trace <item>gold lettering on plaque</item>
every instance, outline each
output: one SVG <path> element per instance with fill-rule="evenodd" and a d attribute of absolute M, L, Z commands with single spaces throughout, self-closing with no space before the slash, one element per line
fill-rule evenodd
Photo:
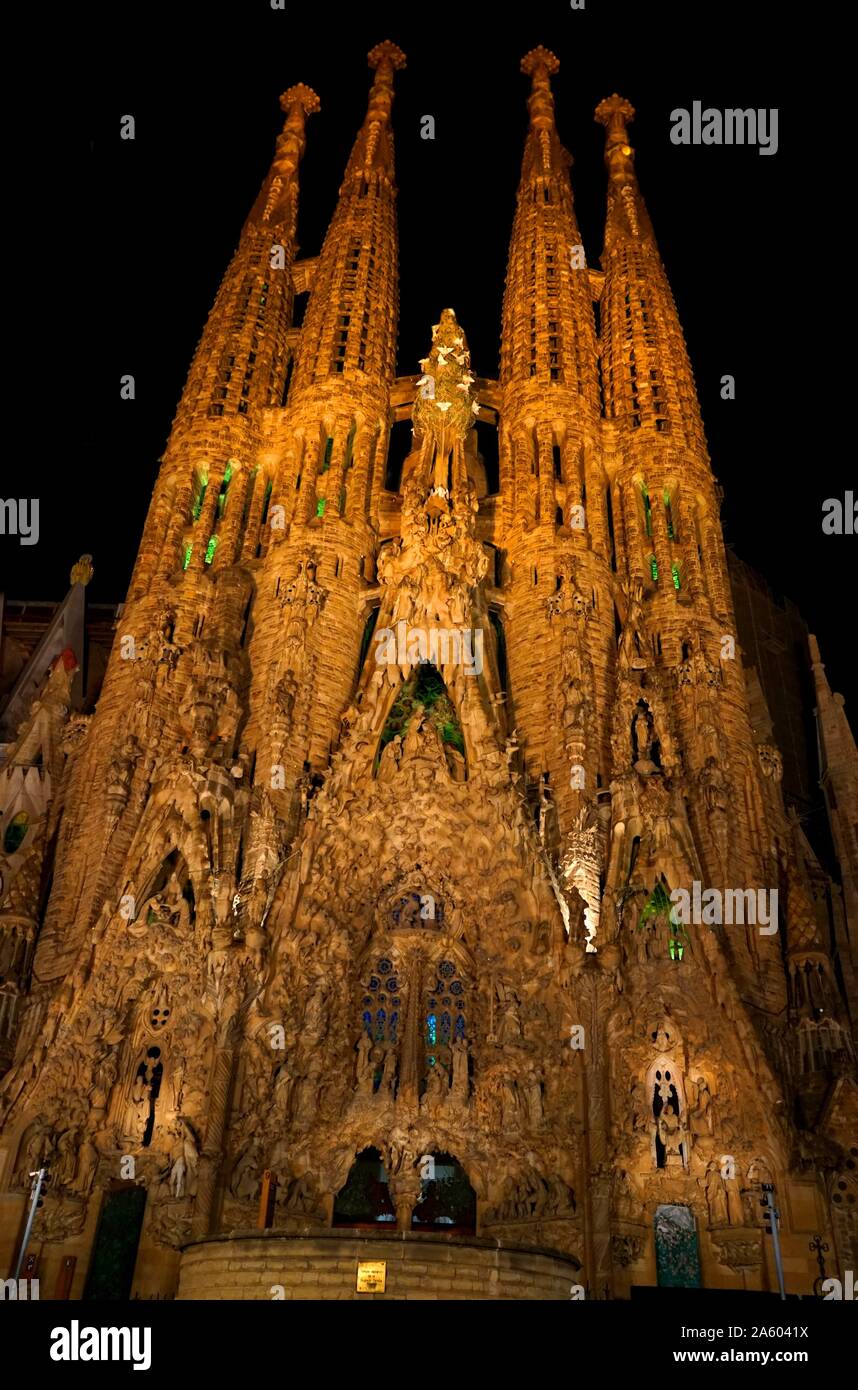
<path fill-rule="evenodd" d="M 356 1292 L 381 1293 L 385 1292 L 386 1280 L 386 1261 L 380 1261 L 358 1262 Z"/>

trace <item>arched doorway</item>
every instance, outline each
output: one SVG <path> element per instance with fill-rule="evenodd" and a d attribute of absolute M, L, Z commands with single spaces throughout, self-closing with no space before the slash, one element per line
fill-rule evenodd
<path fill-rule="evenodd" d="M 476 1195 L 462 1166 L 454 1156 L 444 1152 L 423 1155 L 420 1172 L 422 1183 L 420 1197 L 412 1212 L 412 1230 L 426 1230 L 435 1229 L 449 1231 L 453 1228 L 462 1233 L 473 1234 L 476 1228 Z"/>
<path fill-rule="evenodd" d="M 350 1170 L 346 1183 L 336 1196 L 333 1217 L 333 1226 L 351 1226 L 395 1224 L 395 1212 L 388 1185 L 388 1177 L 379 1151 L 373 1147 L 368 1147 L 358 1154 Z"/>

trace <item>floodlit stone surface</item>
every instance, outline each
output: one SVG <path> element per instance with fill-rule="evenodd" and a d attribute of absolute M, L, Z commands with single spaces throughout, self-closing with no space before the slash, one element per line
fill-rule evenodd
<path fill-rule="evenodd" d="M 1 917 L 0 1258 L 13 1262 L 31 1170 L 47 1164 L 52 1181 L 30 1244 L 47 1294 L 74 1257 L 70 1292 L 101 1286 L 111 1221 L 129 1230 L 126 1288 L 146 1297 L 257 1298 L 354 1298 L 358 1259 L 387 1261 L 387 1298 L 511 1298 L 626 1297 L 631 1285 L 686 1281 L 727 1288 L 773 1288 L 775 1275 L 760 1207 L 761 1183 L 775 1183 L 789 1290 L 808 1293 L 818 1272 L 809 1237 L 829 1241 L 829 1274 L 858 1267 L 854 1042 L 858 777 L 853 736 L 813 647 L 828 798 L 844 882 L 841 896 L 784 810 L 780 758 L 737 641 L 718 502 L 682 331 L 635 175 L 628 102 L 613 95 L 596 112 L 607 133 L 608 209 L 601 271 L 586 267 L 549 81 L 558 61 L 543 48 L 526 55 L 530 117 L 504 296 L 501 380 L 480 378 L 453 309 L 440 311 L 415 375 L 395 378 L 398 290 L 392 107 L 400 50 L 386 42 L 371 52 L 372 92 L 319 257 L 295 262 L 298 170 L 316 94 L 299 85 L 282 96 L 286 127 L 200 340 L 159 473 L 96 713 L 68 718 L 73 664 L 59 658 L 6 754 Z M 671 921 L 671 892 L 754 893 L 774 925 Z M 401 475 L 387 462 L 392 425 L 414 424 Z M 499 488 L 491 490 L 479 424 L 499 431 Z M 295 295 L 310 293 L 301 328 L 293 327 Z"/>

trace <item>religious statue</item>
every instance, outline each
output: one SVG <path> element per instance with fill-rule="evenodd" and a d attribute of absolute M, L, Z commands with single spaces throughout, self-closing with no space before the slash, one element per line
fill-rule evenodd
<path fill-rule="evenodd" d="M 444 1101 L 447 1091 L 447 1077 L 437 1060 L 434 1065 L 430 1065 L 427 1069 L 425 1081 L 425 1089 L 422 1101 L 424 1108 L 432 1112 Z"/>
<path fill-rule="evenodd" d="M 504 1044 L 520 1040 L 522 1032 L 518 998 L 513 989 L 499 981 L 497 987 L 499 1006 L 501 1014 L 497 1032 L 499 1043 Z"/>
<path fill-rule="evenodd" d="M 372 1092 L 374 1075 L 374 1068 L 371 1056 L 373 1045 L 370 1035 L 365 1031 L 361 1035 L 357 1048 L 355 1093 L 360 1096 L 370 1096 Z"/>
<path fill-rule="evenodd" d="M 77 1145 L 79 1137 L 78 1132 L 72 1129 L 67 1129 L 58 1138 L 52 1176 L 57 1187 L 69 1187 L 73 1186 L 77 1165 Z"/>
<path fill-rule="evenodd" d="M 453 1070 L 452 1087 L 454 1098 L 460 1103 L 467 1101 L 469 1089 L 468 1046 L 466 1040 L 462 1037 L 457 1037 L 453 1044 L 452 1051 L 452 1066 Z"/>
<path fill-rule="evenodd" d="M 699 1136 L 712 1135 L 712 1098 L 707 1081 L 701 1076 L 695 1081 L 689 1079 L 689 1122 L 692 1135 Z"/>
<path fill-rule="evenodd" d="M 685 1160 L 683 1148 L 685 1137 L 685 1128 L 681 1119 L 671 1103 L 667 1103 L 661 1111 L 658 1122 L 658 1134 L 665 1152 L 665 1167 L 674 1167 L 685 1166 Z"/>
<path fill-rule="evenodd" d="M 522 1085 L 524 1100 L 530 1126 L 533 1130 L 540 1128 L 543 1122 L 543 1082 L 540 1074 L 536 1066 L 531 1066 L 525 1074 Z"/>
<path fill-rule="evenodd" d="M 705 1191 L 709 1214 L 709 1223 L 713 1228 L 728 1225 L 727 1195 L 720 1169 L 719 1161 L 713 1161 L 708 1167 L 705 1180 Z"/>

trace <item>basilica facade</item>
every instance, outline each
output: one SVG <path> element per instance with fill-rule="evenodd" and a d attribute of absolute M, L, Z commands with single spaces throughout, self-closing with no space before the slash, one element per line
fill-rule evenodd
<path fill-rule="evenodd" d="M 856 1027 L 858 1016 L 858 772 L 854 741 L 814 644 L 818 724 L 839 881 L 827 874 L 781 794 L 781 754 L 736 630 L 718 500 L 683 333 L 635 171 L 629 102 L 613 94 L 594 113 L 605 132 L 607 210 L 600 270 L 586 263 L 550 84 L 558 59 L 543 47 L 526 54 L 529 119 L 504 292 L 500 379 L 482 378 L 454 309 L 441 307 L 412 375 L 396 375 L 398 288 L 393 98 L 404 54 L 388 41 L 371 51 L 372 87 L 325 242 L 315 258 L 295 256 L 300 164 L 317 95 L 302 84 L 283 93 L 284 131 L 200 339 L 159 471 L 96 710 L 76 713 L 70 693 L 81 653 L 57 650 L 5 748 L 0 872 L 0 1260 L 16 1265 L 35 1172 L 49 1176 L 25 1254 L 47 1297 L 605 1299 L 648 1285 L 776 1290 L 779 1274 L 762 1204 L 773 1195 L 786 1290 L 809 1294 L 820 1271 L 811 1241 L 827 1242 L 829 1275 L 858 1267 Z"/>

